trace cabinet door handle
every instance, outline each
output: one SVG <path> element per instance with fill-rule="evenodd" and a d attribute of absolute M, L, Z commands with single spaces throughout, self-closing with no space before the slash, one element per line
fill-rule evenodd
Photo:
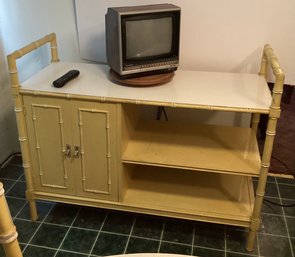
<path fill-rule="evenodd" d="M 65 156 L 69 158 L 71 157 L 71 146 L 68 144 L 66 144 Z"/>
<path fill-rule="evenodd" d="M 74 146 L 74 156 L 75 158 L 79 158 L 80 152 L 79 146 L 75 145 L 77 146 Z"/>

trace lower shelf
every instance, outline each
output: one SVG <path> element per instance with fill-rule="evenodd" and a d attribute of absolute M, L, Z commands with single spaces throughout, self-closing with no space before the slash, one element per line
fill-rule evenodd
<path fill-rule="evenodd" d="M 242 176 L 218 174 L 214 173 L 200 172 L 135 165 L 135 170 L 125 169 L 128 174 L 128 184 L 122 204 L 126 206 L 130 206 L 144 210 L 153 210 L 153 212 L 165 215 L 173 216 L 173 213 L 187 215 L 198 220 L 244 226 L 248 226 L 253 209 L 254 197 L 254 193 L 251 178 Z"/>

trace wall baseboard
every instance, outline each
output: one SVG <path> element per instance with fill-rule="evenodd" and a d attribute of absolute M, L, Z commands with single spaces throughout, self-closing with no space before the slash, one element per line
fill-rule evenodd
<path fill-rule="evenodd" d="M 1 155 L 0 158 L 0 166 L 1 168 L 4 167 L 13 156 L 19 154 L 19 155 L 21 154 L 19 149 L 14 149 L 16 150 L 12 150 L 6 153 Z"/>

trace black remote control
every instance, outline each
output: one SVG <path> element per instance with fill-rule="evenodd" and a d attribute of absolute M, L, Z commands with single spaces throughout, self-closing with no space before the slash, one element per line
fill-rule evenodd
<path fill-rule="evenodd" d="M 77 77 L 80 73 L 78 70 L 71 70 L 59 78 L 57 80 L 53 81 L 53 86 L 59 88 L 63 87 L 66 83 L 73 79 Z"/>

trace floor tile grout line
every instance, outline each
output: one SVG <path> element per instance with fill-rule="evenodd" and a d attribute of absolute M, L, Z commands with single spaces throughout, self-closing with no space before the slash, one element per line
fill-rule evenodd
<path fill-rule="evenodd" d="M 164 218 L 163 223 L 161 234 L 160 238 L 159 242 L 160 240 L 157 253 L 160 253 L 161 246 L 163 238 L 164 231 L 166 223 L 166 221 Z"/>
<path fill-rule="evenodd" d="M 161 242 L 173 244 L 177 245 L 186 246 L 190 246 L 190 247 L 193 245 L 189 244 L 188 244 L 176 242 L 164 240 L 161 240 Z M 211 248 L 209 249 L 213 249 L 215 248 Z M 198 246 L 197 244 L 196 246 Z"/>
<path fill-rule="evenodd" d="M 57 251 L 59 250 L 57 248 L 45 246 L 33 244 L 28 244 L 28 246 L 31 246 L 41 248 L 52 250 Z M 78 254 L 86 256 L 88 256 L 87 254 L 79 252 L 69 250 L 61 249 L 62 251 L 70 253 Z"/>
<path fill-rule="evenodd" d="M 27 203 L 26 201 L 16 215 L 14 215 L 13 219 L 12 217 L 13 221 L 16 219 L 16 218 L 25 207 L 27 204 Z"/>
<path fill-rule="evenodd" d="M 278 217 L 285 217 L 283 216 L 290 218 L 295 218 L 295 216 L 283 215 L 276 214 L 270 213 L 266 213 L 262 212 L 263 215 L 266 215 Z"/>
<path fill-rule="evenodd" d="M 224 226 L 224 245 L 225 257 L 227 257 L 227 242 L 226 238 L 227 234 L 227 226 Z"/>
<path fill-rule="evenodd" d="M 20 180 L 23 175 L 24 174 L 20 175 L 10 187 L 7 191 L 6 193 L 5 191 L 5 195 L 7 196 L 9 195 L 7 195 L 10 191 L 17 183 L 18 182 L 24 182 Z M 24 199 L 26 198 L 22 198 L 20 199 Z"/>
<path fill-rule="evenodd" d="M 274 199 L 279 200 L 281 199 L 279 197 L 271 196 L 267 196 L 266 194 L 264 198 L 270 198 L 274 200 Z M 293 201 L 295 201 L 295 199 L 285 198 L 283 198 L 281 197 L 282 200 Z"/>
<path fill-rule="evenodd" d="M 45 246 L 33 244 L 32 245 L 31 243 L 27 245 L 31 246 L 38 247 L 46 249 L 54 250 L 57 251 L 58 249 L 56 248 Z M 209 250 L 214 250 L 220 252 L 225 252 L 224 250 L 207 247 L 201 246 L 196 246 L 196 247 Z M 90 257 L 87 254 L 79 252 L 63 249 L 61 249 L 62 251 L 72 253 L 80 254 Z M 242 254 L 248 256 L 259 257 L 256 255 L 254 255 L 250 253 L 244 253 Z M 228 251 L 228 252 L 237 254 L 241 254 L 241 252 L 232 251 Z M 169 242 L 167 241 L 162 241 L 165 242 Z M 262 257 L 261 255 L 260 257 Z"/>
<path fill-rule="evenodd" d="M 19 200 L 26 200 L 27 202 L 27 199 L 25 198 L 18 197 L 6 195 L 6 198 L 9 198 Z"/>
<path fill-rule="evenodd" d="M 65 235 L 64 235 L 63 239 L 59 245 L 59 246 L 54 256 L 52 257 L 56 257 L 56 256 L 67 236 L 69 232 L 72 227 L 72 226 L 77 218 L 81 210 L 81 206 L 80 208 L 76 214 L 72 222 L 68 228 L 68 229 Z"/>
<path fill-rule="evenodd" d="M 4 180 L 2 179 L 9 181 L 14 181 L 14 182 L 18 180 L 20 178 L 15 179 L 11 178 L 1 177 L 1 169 L 0 172 L 0 180 Z M 24 175 L 19 176 L 21 177 Z"/>
<path fill-rule="evenodd" d="M 260 252 L 260 246 L 259 242 L 258 233 L 256 233 L 256 241 L 257 245 L 258 257 L 261 257 Z"/>
<path fill-rule="evenodd" d="M 95 246 L 99 236 L 101 233 L 103 227 L 108 216 L 109 213 L 108 210 L 103 221 L 98 232 L 93 244 L 88 255 L 88 257 L 90 257 L 92 254 L 93 250 Z"/>
<path fill-rule="evenodd" d="M 133 235 L 130 236 L 133 238 L 134 238 L 146 240 L 160 242 L 160 240 L 158 239 L 151 238 L 139 236 Z M 106 232 L 102 231 L 105 233 L 108 233 Z"/>
<path fill-rule="evenodd" d="M 269 233 L 263 232 L 256 232 L 261 235 L 265 235 L 277 237 L 284 238 L 288 238 L 291 236 L 287 235 L 282 235 Z"/>
<path fill-rule="evenodd" d="M 107 234 L 122 236 L 127 236 L 126 234 L 108 231 L 103 230 L 103 229 L 99 230 L 91 229 L 83 227 L 79 227 L 73 226 L 71 228 L 79 229 L 89 231 L 95 232 L 99 232 L 99 231 L 104 233 Z M 146 237 L 134 235 L 131 234 L 131 237 L 136 238 L 153 241 L 157 241 L 160 242 L 160 239 L 158 239 Z M 66 228 L 70 228 L 68 227 L 70 226 L 56 223 L 45 222 L 44 220 L 43 224 L 49 225 L 53 225 Z M 190 244 L 175 242 L 166 240 L 162 240 L 162 242 L 169 243 L 186 246 L 192 246 L 192 244 Z M 18 218 L 16 218 L 16 220 L 29 221 L 28 219 Z M 264 234 L 276 236 L 285 237 L 287 236 L 283 236 L 272 234 L 262 233 Z M 194 246 L 205 248 L 207 248 L 199 245 L 194 245 L 193 243 L 193 247 Z M 221 249 L 216 248 L 210 248 L 210 247 L 207 249 L 219 250 Z M 37 221 L 35 221 L 39 223 L 41 222 Z"/>
<path fill-rule="evenodd" d="M 257 257 L 262 257 L 264 256 L 259 256 L 254 254 L 248 253 L 244 253 L 233 251 L 228 251 L 225 253 L 232 253 L 237 254 L 241 256 Z"/>
<path fill-rule="evenodd" d="M 276 183 L 280 185 L 290 185 L 295 186 L 295 178 L 282 178 L 286 180 L 285 182 L 279 182 L 278 179 L 283 179 L 281 178 L 275 178 L 275 183 Z M 292 181 L 293 181 L 293 183 L 291 182 L 287 182 L 287 180 Z"/>
<path fill-rule="evenodd" d="M 196 223 L 194 223 L 193 230 L 192 243 L 191 256 L 193 256 L 194 249 L 194 245 L 195 235 Z"/>
<path fill-rule="evenodd" d="M 37 233 L 42 225 L 44 221 L 47 217 L 53 208 L 54 206 L 53 204 L 50 209 L 49 208 L 48 212 L 40 223 L 38 227 L 31 237 L 30 239 L 22 251 L 23 254 L 27 248 L 27 247 L 31 242 L 34 237 Z"/>
<path fill-rule="evenodd" d="M 27 245 L 30 246 L 42 248 L 52 250 L 57 251 L 57 248 L 51 247 L 40 245 L 28 243 Z"/>
<path fill-rule="evenodd" d="M 199 245 L 195 245 L 194 247 L 208 250 L 213 250 L 219 252 L 223 252 L 226 253 L 224 252 L 226 251 L 221 249 L 208 247 Z M 241 254 L 240 252 L 239 254 Z"/>
<path fill-rule="evenodd" d="M 25 198 L 20 198 L 12 196 L 10 196 L 6 195 L 18 182 L 22 182 L 24 181 L 20 181 L 20 180 L 23 175 L 21 175 L 15 182 L 12 186 L 11 184 L 11 186 L 7 192 L 6 191 L 5 197 L 7 196 L 8 197 L 17 199 L 21 200 L 25 200 L 26 201 L 18 212 L 13 218 L 13 220 L 17 217 L 22 210 L 23 210 L 27 203 L 27 199 Z"/>
<path fill-rule="evenodd" d="M 61 250 L 57 252 L 57 253 L 61 251 L 63 252 L 77 254 L 80 256 L 80 255 L 84 257 L 84 256 L 87 257 L 88 257 L 88 254 L 87 254 L 80 252 L 71 251 L 69 250 L 61 249 Z"/>
<path fill-rule="evenodd" d="M 276 177 L 275 179 L 274 177 L 275 181 L 267 181 L 267 184 L 276 184 L 276 183 L 280 185 L 288 185 L 295 186 L 294 181 L 293 183 L 283 182 L 277 182 Z M 258 179 L 256 179 L 252 181 L 258 182 Z M 292 181 L 295 179 L 291 179 L 291 178 L 288 180 L 292 180 Z M 285 178 L 287 179 L 289 178 Z"/>
<path fill-rule="evenodd" d="M 285 224 L 287 232 L 289 243 L 292 257 L 294 257 L 294 254 L 291 240 L 289 232 L 287 220 L 285 216 L 285 212 L 283 207 L 282 209 L 284 217 Z M 279 186 L 277 182 L 277 179 L 275 179 L 276 183 L 276 186 L 277 188 L 280 201 L 281 205 L 282 204 L 281 193 L 280 195 L 280 190 Z"/>
<path fill-rule="evenodd" d="M 134 227 L 136 220 L 137 217 L 135 215 L 133 222 L 129 235 L 127 240 L 123 254 L 126 254 L 126 251 L 131 237 Z"/>

